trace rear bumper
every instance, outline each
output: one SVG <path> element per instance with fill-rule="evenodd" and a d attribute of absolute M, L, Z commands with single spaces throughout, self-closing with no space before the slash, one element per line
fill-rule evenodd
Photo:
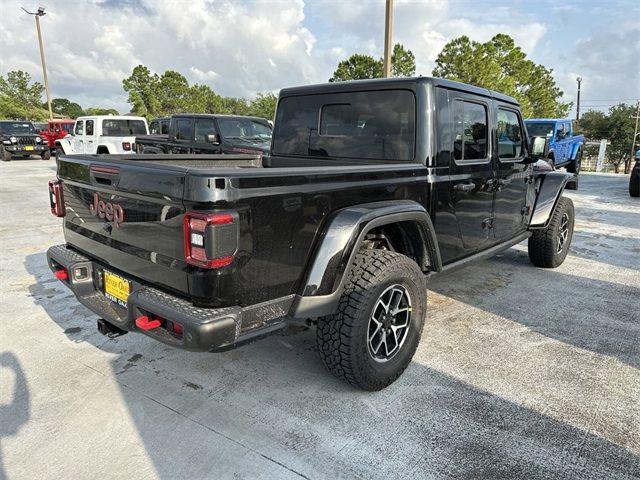
<path fill-rule="evenodd" d="M 81 303 L 98 315 L 122 330 L 140 332 L 168 345 L 191 351 L 223 351 L 257 339 L 285 328 L 288 324 L 288 312 L 294 296 L 283 297 L 272 301 L 246 307 L 202 308 L 194 306 L 190 301 L 145 285 L 126 275 L 100 263 L 65 245 L 55 245 L 47 251 L 48 264 L 53 272 L 64 268 L 68 273 L 68 278 L 61 281 L 69 287 Z M 98 286 L 105 267 L 130 282 L 130 293 L 125 307 L 107 299 Z M 150 330 L 143 330 L 137 327 L 135 320 L 141 316 L 161 317 L 163 326 Z M 168 328 L 169 322 L 182 324 L 182 334 L 177 334 Z"/>

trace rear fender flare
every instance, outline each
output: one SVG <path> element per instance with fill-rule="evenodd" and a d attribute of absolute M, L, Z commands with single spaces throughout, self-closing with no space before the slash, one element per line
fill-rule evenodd
<path fill-rule="evenodd" d="M 64 154 L 67 154 L 70 150 L 70 142 L 66 139 L 62 138 L 64 139 L 61 139 L 55 140 L 54 145 L 55 148 L 61 148 Z"/>
<path fill-rule="evenodd" d="M 578 175 L 576 174 L 556 171 L 552 171 L 539 176 L 541 183 L 538 192 L 529 227 L 531 229 L 541 229 L 546 228 L 561 196 L 565 188 L 577 190 L 578 182 Z"/>
<path fill-rule="evenodd" d="M 297 295 L 291 308 L 290 316 L 294 318 L 310 318 L 331 314 L 337 306 L 346 278 L 346 274 L 356 255 L 367 233 L 377 227 L 403 222 L 414 222 L 420 229 L 424 238 L 427 261 L 421 267 L 426 274 L 428 270 L 441 271 L 442 265 L 435 232 L 430 218 L 424 207 L 417 202 L 405 200 L 368 203 L 346 208 L 335 212 L 326 222 L 307 267 Z"/>

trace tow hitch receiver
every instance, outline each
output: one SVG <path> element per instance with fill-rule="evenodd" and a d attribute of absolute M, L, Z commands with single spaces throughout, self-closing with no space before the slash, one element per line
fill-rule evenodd
<path fill-rule="evenodd" d="M 136 318 L 135 322 L 136 326 L 142 330 L 148 331 L 157 328 L 161 326 L 161 321 L 158 319 L 151 319 L 146 316 L 141 316 Z"/>
<path fill-rule="evenodd" d="M 103 319 L 97 319 L 97 327 L 100 333 L 110 338 L 114 338 L 128 333 L 128 332 L 119 328 Z"/>

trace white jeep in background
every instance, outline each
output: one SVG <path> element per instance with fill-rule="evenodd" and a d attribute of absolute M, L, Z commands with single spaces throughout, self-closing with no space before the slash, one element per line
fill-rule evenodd
<path fill-rule="evenodd" d="M 136 135 L 145 135 L 149 133 L 147 122 L 144 117 L 124 116 L 110 116 L 90 116 L 80 117 L 76 120 L 72 133 L 64 138 L 55 142 L 57 158 L 62 154 L 123 154 L 135 153 L 134 143 Z"/>

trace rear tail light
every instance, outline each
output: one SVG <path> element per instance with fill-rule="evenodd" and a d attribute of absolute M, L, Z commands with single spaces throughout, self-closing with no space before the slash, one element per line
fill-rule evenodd
<path fill-rule="evenodd" d="M 213 269 L 230 265 L 233 261 L 237 249 L 238 237 L 237 215 L 228 213 L 205 214 L 190 212 L 185 214 L 184 221 L 184 246 L 186 263 L 204 268 Z"/>
<path fill-rule="evenodd" d="M 65 210 L 62 183 L 59 179 L 56 181 L 49 181 L 49 188 L 50 210 L 53 215 L 57 217 L 65 217 Z"/>
<path fill-rule="evenodd" d="M 122 146 L 124 151 L 131 151 L 132 149 L 132 144 L 129 142 L 122 142 Z"/>

